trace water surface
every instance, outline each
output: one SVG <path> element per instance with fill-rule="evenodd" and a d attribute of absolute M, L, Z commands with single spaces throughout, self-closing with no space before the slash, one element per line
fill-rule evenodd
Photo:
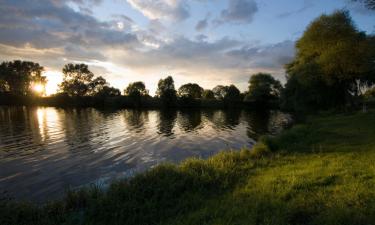
<path fill-rule="evenodd" d="M 93 108 L 79 109 L 61 109 L 49 107 L 0 107 L 0 195 L 5 195 L 20 199 L 39 201 L 47 199 L 58 198 L 67 188 L 75 188 L 91 184 L 98 184 L 104 186 L 114 179 L 126 177 L 164 162 L 176 163 L 188 157 L 206 158 L 221 150 L 230 149 L 237 149 L 245 146 L 250 148 L 260 135 L 277 132 L 287 124 L 288 117 L 279 112 L 258 113 L 249 111 L 229 110 L 199 110 L 187 111 L 131 110 L 101 111 Z"/>

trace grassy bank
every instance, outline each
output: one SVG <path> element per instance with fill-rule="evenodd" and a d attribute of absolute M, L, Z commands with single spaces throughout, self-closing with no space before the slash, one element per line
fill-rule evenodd
<path fill-rule="evenodd" d="M 29 204 L 3 200 L 0 204 L 0 224 L 156 224 L 284 224 L 375 224 L 375 110 L 365 113 L 330 115 L 321 115 L 308 118 L 306 124 L 298 125 L 274 138 L 266 138 L 257 144 L 254 151 L 243 150 L 239 152 L 221 153 L 207 160 L 190 159 L 179 165 L 164 165 L 137 176 L 131 180 L 114 183 L 106 193 L 94 188 L 68 193 L 64 200 L 39 207 Z"/>

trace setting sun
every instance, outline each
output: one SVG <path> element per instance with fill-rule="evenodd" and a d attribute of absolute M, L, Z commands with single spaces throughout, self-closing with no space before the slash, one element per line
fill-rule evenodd
<path fill-rule="evenodd" d="M 45 86 L 41 84 L 34 84 L 32 88 L 34 92 L 36 92 L 40 94 L 44 94 L 43 93 L 45 90 Z"/>

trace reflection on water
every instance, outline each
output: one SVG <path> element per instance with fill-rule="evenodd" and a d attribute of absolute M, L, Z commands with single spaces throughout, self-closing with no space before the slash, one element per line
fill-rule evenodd
<path fill-rule="evenodd" d="M 135 110 L 101 111 L 92 108 L 82 109 L 72 109 L 12 107 L 0 107 L 0 193 L 5 192 L 16 198 L 40 201 L 46 198 L 56 198 L 68 188 L 74 188 L 93 183 L 105 185 L 111 180 L 128 176 L 146 169 L 165 161 L 172 162 L 178 162 L 188 157 L 200 157 L 205 158 L 223 149 L 236 149 L 246 146 L 251 146 L 260 135 L 278 132 L 287 123 L 288 117 L 279 112 L 266 112 L 261 113 L 233 110 L 209 110 L 181 111 L 167 110 L 157 111 Z"/>

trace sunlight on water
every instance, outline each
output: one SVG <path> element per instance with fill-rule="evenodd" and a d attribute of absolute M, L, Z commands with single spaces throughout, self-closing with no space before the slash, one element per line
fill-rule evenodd
<path fill-rule="evenodd" d="M 263 134 L 278 132 L 288 122 L 288 117 L 278 112 L 257 113 L 244 111 L 201 110 L 191 111 L 127 110 L 109 111 L 102 111 L 90 108 L 84 109 L 72 109 L 12 107 L 0 107 L 0 194 L 5 191 L 11 196 L 22 199 L 40 200 L 59 197 L 68 188 L 74 188 L 93 183 L 105 185 L 111 180 L 126 177 L 154 166 L 163 162 L 178 162 L 188 157 L 206 158 L 224 149 L 238 149 L 244 146 L 251 146 L 258 137 Z"/>

